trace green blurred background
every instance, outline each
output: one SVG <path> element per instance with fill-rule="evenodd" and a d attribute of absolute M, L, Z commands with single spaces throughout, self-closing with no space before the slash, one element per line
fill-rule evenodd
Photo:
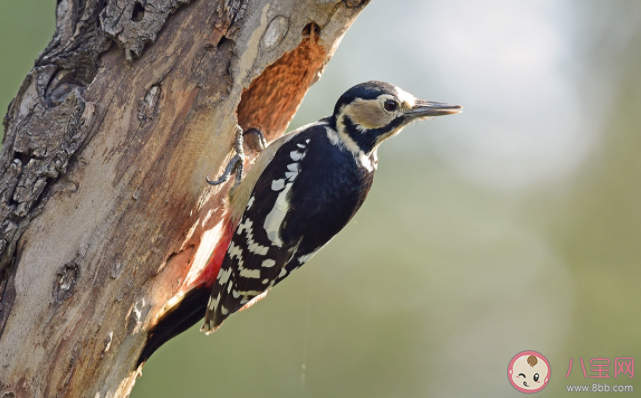
<path fill-rule="evenodd" d="M 584 378 L 577 361 L 600 357 L 641 356 L 641 288 L 641 46 L 641 1 L 543 0 L 534 1 L 420 0 L 372 1 L 347 34 L 323 78 L 311 89 L 291 127 L 302 125 L 330 113 L 338 96 L 351 85 L 370 79 L 387 80 L 423 98 L 465 105 L 465 113 L 416 125 L 382 147 L 376 181 L 365 205 L 350 225 L 319 254 L 253 308 L 233 316 L 220 331 L 206 338 L 194 328 L 163 347 L 150 359 L 133 392 L 133 398 L 181 396 L 242 397 L 519 397 L 507 381 L 506 366 L 519 351 L 536 350 L 545 355 L 552 365 L 551 382 L 538 396 L 565 396 L 567 384 L 590 384 L 604 380 Z M 54 30 L 54 0 L 3 0 L 0 4 L 0 105 L 3 113 L 38 54 L 45 47 Z M 606 379 L 607 384 L 630 384 L 641 391 L 635 379 Z M 570 357 L 576 362 L 570 378 L 565 378 Z"/>

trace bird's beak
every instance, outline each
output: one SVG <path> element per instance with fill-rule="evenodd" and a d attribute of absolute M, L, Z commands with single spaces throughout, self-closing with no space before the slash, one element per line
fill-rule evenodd
<path fill-rule="evenodd" d="M 417 99 L 411 110 L 405 112 L 406 115 L 413 119 L 417 118 L 449 115 L 462 112 L 462 106 L 452 104 L 433 102 L 421 100 Z"/>

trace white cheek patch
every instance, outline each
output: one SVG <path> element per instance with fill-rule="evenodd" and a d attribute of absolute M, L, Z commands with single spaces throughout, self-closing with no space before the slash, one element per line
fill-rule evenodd
<path fill-rule="evenodd" d="M 398 99 L 405 105 L 410 108 L 412 108 L 416 103 L 416 99 L 414 96 L 398 87 L 394 86 L 397 94 Z"/>
<path fill-rule="evenodd" d="M 374 99 L 369 100 L 357 99 L 350 104 L 342 108 L 341 115 L 337 119 L 338 133 L 346 131 L 343 118 L 344 116 L 349 117 L 357 131 L 361 133 L 367 132 L 368 130 L 380 128 L 387 125 L 393 120 L 394 116 L 384 109 L 384 102 L 395 98 L 391 95 L 383 94 Z"/>

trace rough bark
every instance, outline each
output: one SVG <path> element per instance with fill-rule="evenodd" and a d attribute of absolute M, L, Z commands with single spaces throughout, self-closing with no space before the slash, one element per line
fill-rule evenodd
<path fill-rule="evenodd" d="M 369 0 L 58 0 L 57 29 L 52 40 L 25 79 L 4 120 L 5 136 L 0 159 L 0 397 L 127 397 L 137 375 L 134 366 L 148 326 L 161 307 L 203 266 L 218 238 L 226 188 L 207 187 L 204 177 L 218 174 L 230 156 L 236 124 L 263 129 L 269 141 L 283 134 L 309 86 L 317 80 L 346 30 Z"/>

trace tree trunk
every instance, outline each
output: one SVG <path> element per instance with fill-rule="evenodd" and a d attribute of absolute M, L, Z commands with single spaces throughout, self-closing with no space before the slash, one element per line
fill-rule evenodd
<path fill-rule="evenodd" d="M 228 187 L 208 187 L 204 177 L 218 175 L 231 156 L 235 126 L 261 128 L 269 141 L 283 134 L 310 85 L 317 80 L 348 27 L 369 0 L 86 0 L 58 0 L 56 34 L 24 81 L 5 118 L 5 136 L 0 161 L 0 397 L 127 397 L 136 379 L 135 363 L 143 344 L 148 326 L 160 309 L 205 264 L 220 235 L 220 226 L 225 210 L 223 200 Z"/>

